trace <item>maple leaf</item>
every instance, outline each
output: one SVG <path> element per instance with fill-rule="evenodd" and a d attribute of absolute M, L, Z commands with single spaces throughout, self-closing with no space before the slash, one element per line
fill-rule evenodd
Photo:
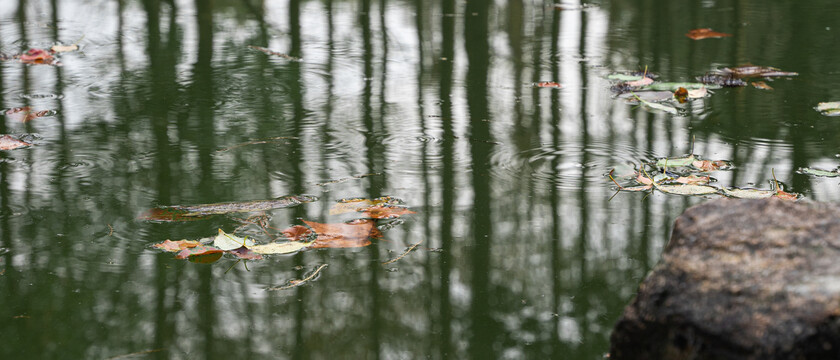
<path fill-rule="evenodd" d="M 342 223 L 326 224 L 302 220 L 318 235 L 311 248 L 350 248 L 367 246 L 371 244 L 370 238 L 379 238 L 382 236 L 381 232 L 377 229 L 373 220 L 366 219 L 355 221 L 351 223 Z"/>

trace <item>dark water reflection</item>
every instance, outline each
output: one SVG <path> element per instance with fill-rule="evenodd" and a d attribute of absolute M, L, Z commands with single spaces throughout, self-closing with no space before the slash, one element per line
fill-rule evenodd
<path fill-rule="evenodd" d="M 134 353 L 136 358 L 387 358 L 600 358 L 606 353 L 610 328 L 645 274 L 656 262 L 675 216 L 701 199 L 653 194 L 614 194 L 605 174 L 616 165 L 689 152 L 692 137 L 696 154 L 734 161 L 735 170 L 715 174 L 722 186 L 767 186 L 772 168 L 789 189 L 817 201 L 838 201 L 837 181 L 794 174 L 800 166 L 836 167 L 839 161 L 833 141 L 840 136 L 836 122 L 811 110 L 817 102 L 839 100 L 836 39 L 838 7 L 831 1 L 794 2 L 708 1 L 681 4 L 663 1 L 618 1 L 563 5 L 562 12 L 550 4 L 521 1 L 421 1 L 21 0 L 0 5 L 0 51 L 6 54 L 80 41 L 81 51 L 62 55 L 60 68 L 0 61 L 0 108 L 30 107 L 55 113 L 23 124 L 5 116 L 0 134 L 29 134 L 36 146 L 0 154 L 0 358 L 105 358 Z M 319 202 L 270 212 L 272 225 L 281 229 L 305 219 L 329 223 L 348 219 L 329 215 L 329 207 L 341 198 L 395 196 L 419 213 L 385 232 L 385 240 L 363 249 L 321 249 L 241 264 L 226 258 L 212 266 L 183 262 L 150 247 L 164 239 L 201 238 L 237 226 L 229 217 L 173 224 L 144 223 L 135 217 L 152 206 L 266 199 L 289 194 L 315 194 Z M 775 90 L 725 89 L 694 105 L 691 116 L 675 116 L 634 108 L 612 98 L 605 76 L 612 71 L 649 68 L 670 81 L 688 81 L 712 69 L 746 63 L 775 66 L 802 74 L 798 78 L 771 82 Z M 320 264 L 329 264 L 314 282 L 291 290 L 266 292 L 266 288 L 305 277 Z M 692 41 L 682 34 L 702 26 L 734 34 L 732 38 Z M 304 59 L 298 62 L 252 50 L 252 44 Z M 380 265 L 421 240 L 420 249 L 391 265 Z M 561 90 L 533 88 L 540 81 L 560 81 Z M 273 141 L 238 146 L 261 138 Z"/>

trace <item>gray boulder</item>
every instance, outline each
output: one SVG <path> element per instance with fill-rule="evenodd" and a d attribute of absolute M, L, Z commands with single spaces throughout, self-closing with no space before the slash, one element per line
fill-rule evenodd
<path fill-rule="evenodd" d="M 690 208 L 677 219 L 671 238 L 664 251 L 661 261 L 641 285 L 637 296 L 627 308 L 612 333 L 610 356 L 612 360 L 645 359 L 840 359 L 840 207 L 828 204 L 786 201 L 777 199 L 757 200 L 718 199 Z"/>

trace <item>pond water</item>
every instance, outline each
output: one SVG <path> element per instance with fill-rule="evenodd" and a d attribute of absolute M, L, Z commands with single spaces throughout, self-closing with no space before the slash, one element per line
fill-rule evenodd
<path fill-rule="evenodd" d="M 161 359 L 372 359 L 529 358 L 600 359 L 608 352 L 610 330 L 647 272 L 655 265 L 676 217 L 689 206 L 719 196 L 682 196 L 657 192 L 620 192 L 607 175 L 614 167 L 687 154 L 730 161 L 733 168 L 711 172 L 715 186 L 770 188 L 772 176 L 807 201 L 840 201 L 837 179 L 797 173 L 803 166 L 832 169 L 840 165 L 840 122 L 813 109 L 819 102 L 840 100 L 837 40 L 840 10 L 835 1 L 609 1 L 548 3 L 539 1 L 141 0 L 5 0 L 0 8 L 0 51 L 10 58 L 0 63 L 0 131 L 33 145 L 0 152 L 0 353 L 0 358 L 81 359 L 138 358 Z M 366 216 L 361 213 L 333 214 L 339 199 L 393 197 L 415 213 L 376 222 L 383 234 L 366 247 L 315 249 L 243 262 L 228 253 L 212 264 L 188 262 L 152 246 L 164 240 L 212 238 L 220 229 L 267 243 L 283 229 L 308 221 L 335 224 Z M 800 75 L 766 81 L 774 90 L 745 87 L 717 89 L 711 96 L 691 101 L 676 114 L 627 103 L 611 91 L 610 73 L 649 70 L 661 81 L 691 82 L 709 71 L 747 64 L 774 66 Z M 318 200 L 291 207 L 174 222 L 144 221 L 141 214 L 153 207 L 272 199 L 289 195 L 312 195 Z M 22 63 L 12 55 L 58 44 L 78 44 L 81 49 L 56 54 L 61 66 Z M 695 28 L 711 28 L 733 36 L 693 41 L 684 35 Z M 262 214 L 267 233 L 241 220 Z M 540 82 L 559 82 L 561 89 L 533 86 Z"/>

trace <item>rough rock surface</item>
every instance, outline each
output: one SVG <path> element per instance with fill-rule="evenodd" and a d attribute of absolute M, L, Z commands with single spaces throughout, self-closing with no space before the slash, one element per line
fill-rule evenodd
<path fill-rule="evenodd" d="M 676 220 L 674 229 L 661 261 L 641 285 L 637 297 L 625 310 L 611 337 L 610 359 L 840 359 L 840 207 L 835 205 L 777 200 L 743 200 L 719 199 L 690 208 Z"/>

